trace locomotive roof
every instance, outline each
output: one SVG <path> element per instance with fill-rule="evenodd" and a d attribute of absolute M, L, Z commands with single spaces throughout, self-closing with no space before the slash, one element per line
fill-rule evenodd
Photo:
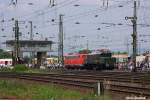
<path fill-rule="evenodd" d="M 98 55 L 103 54 L 107 54 L 112 52 L 102 52 L 100 53 L 95 53 L 83 54 L 79 54 L 79 53 L 68 55 L 70 54 L 64 55 L 67 56 L 73 56 L 86 55 L 96 55 L 100 54 Z"/>
<path fill-rule="evenodd" d="M 86 54 L 81 54 L 75 53 L 77 54 L 68 54 L 63 56 L 75 56 L 84 55 L 88 55 Z"/>

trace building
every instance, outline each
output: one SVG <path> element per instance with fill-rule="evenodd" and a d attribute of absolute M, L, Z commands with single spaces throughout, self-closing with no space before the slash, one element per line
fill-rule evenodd
<path fill-rule="evenodd" d="M 111 55 L 113 56 L 111 57 L 116 58 L 116 64 L 115 65 L 117 69 L 123 69 L 127 66 L 128 60 L 128 56 L 129 58 L 128 54 L 120 53 L 115 53 Z"/>
<path fill-rule="evenodd" d="M 47 52 L 50 52 L 51 50 L 51 49 L 53 42 L 51 41 L 46 41 L 48 40 L 43 41 L 33 40 L 19 40 L 19 50 L 18 48 L 19 54 L 17 55 L 21 58 L 23 58 L 23 52 L 30 52 L 31 54 L 31 58 L 30 56 L 31 60 L 32 63 L 32 60 L 34 57 L 37 58 L 37 67 L 41 67 L 39 66 L 43 65 L 44 61 L 45 61 Z M 6 41 L 6 43 L 7 49 L 11 50 L 13 53 L 14 55 L 16 52 L 15 45 L 16 41 L 14 40 L 10 40 Z M 37 57 L 34 56 L 36 55 Z"/>

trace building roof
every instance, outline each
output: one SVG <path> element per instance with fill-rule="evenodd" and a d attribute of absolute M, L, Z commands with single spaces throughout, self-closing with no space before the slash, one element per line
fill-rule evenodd
<path fill-rule="evenodd" d="M 48 41 L 44 40 L 46 41 L 36 40 L 19 40 L 19 43 L 23 45 L 25 44 L 36 45 L 46 45 L 54 43 L 51 41 Z M 7 39 L 6 44 L 13 45 L 14 45 L 15 41 L 16 40 L 8 40 Z"/>

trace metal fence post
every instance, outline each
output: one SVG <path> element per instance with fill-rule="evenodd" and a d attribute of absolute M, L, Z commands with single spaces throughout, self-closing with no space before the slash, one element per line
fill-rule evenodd
<path fill-rule="evenodd" d="M 97 94 L 98 96 L 103 95 L 104 95 L 104 87 L 103 82 L 100 82 L 100 80 L 97 84 Z"/>

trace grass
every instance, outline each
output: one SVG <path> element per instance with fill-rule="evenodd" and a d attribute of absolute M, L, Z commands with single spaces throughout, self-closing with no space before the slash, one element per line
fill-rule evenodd
<path fill-rule="evenodd" d="M 150 72 L 146 72 L 145 74 L 144 72 L 144 77 L 142 79 L 143 85 L 149 85 L 150 83 Z"/>
<path fill-rule="evenodd" d="M 0 72 L 18 72 L 31 73 L 56 73 L 59 71 L 53 71 L 55 70 L 51 71 L 47 69 L 45 70 L 46 69 L 41 69 L 29 68 L 27 67 L 23 64 L 17 64 L 19 65 L 15 65 L 11 70 L 11 68 L 9 68 L 13 66 L 0 68 Z"/>
<path fill-rule="evenodd" d="M 32 83 L 32 84 L 27 82 L 14 80 L 0 80 L 0 97 L 9 96 L 14 96 L 18 98 L 23 100 L 109 100 L 111 99 L 107 96 L 104 96 L 100 97 L 96 96 L 93 94 L 84 94 L 77 91 L 73 91 L 68 89 L 67 90 L 63 88 L 60 86 L 58 86 L 50 84 L 44 84 Z"/>
<path fill-rule="evenodd" d="M 23 64 L 17 64 L 19 65 L 15 65 L 11 70 L 11 68 L 9 68 L 13 66 L 8 67 L 6 67 L 0 68 L 0 72 L 25 72 L 29 70 L 30 69 Z"/>

